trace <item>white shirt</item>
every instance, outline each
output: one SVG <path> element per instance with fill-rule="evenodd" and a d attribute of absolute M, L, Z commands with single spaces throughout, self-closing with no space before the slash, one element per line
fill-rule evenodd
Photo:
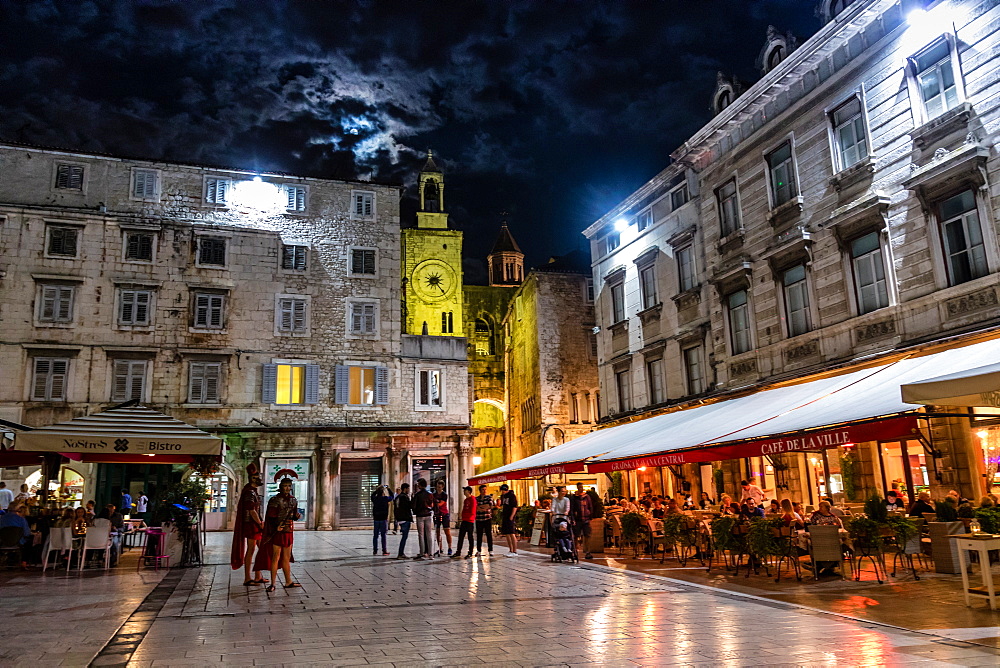
<path fill-rule="evenodd" d="M 136 502 L 137 506 L 137 513 L 143 513 L 147 511 L 148 498 L 144 495 L 140 495 Z"/>
<path fill-rule="evenodd" d="M 2 488 L 4 489 L 0 489 L 0 509 L 8 510 L 9 504 L 13 501 L 14 495 L 12 491 L 6 488 Z"/>
<path fill-rule="evenodd" d="M 741 501 L 753 498 L 760 506 L 766 498 L 762 490 L 758 487 L 754 485 L 749 485 L 747 489 L 743 491 Z"/>
<path fill-rule="evenodd" d="M 571 505 L 570 498 L 567 496 L 560 499 L 558 497 L 551 499 L 551 509 L 553 521 L 558 517 L 562 517 L 569 518 Z"/>

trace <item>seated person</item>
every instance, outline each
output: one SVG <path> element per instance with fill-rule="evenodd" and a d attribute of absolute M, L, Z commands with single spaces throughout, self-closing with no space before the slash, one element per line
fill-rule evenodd
<path fill-rule="evenodd" d="M 700 496 L 698 504 L 701 510 L 709 510 L 715 503 L 708 493 L 703 491 Z"/>
<path fill-rule="evenodd" d="M 905 511 L 905 504 L 896 491 L 890 490 L 886 496 L 886 507 L 889 512 L 901 512 Z"/>
<path fill-rule="evenodd" d="M 767 509 L 765 512 L 766 515 L 781 515 L 781 507 L 780 503 L 776 500 L 771 500 Z"/>
<path fill-rule="evenodd" d="M 780 505 L 781 513 L 780 518 L 784 526 L 799 529 L 804 528 L 804 522 L 800 514 L 794 511 L 792 502 L 787 498 L 781 500 Z"/>
<path fill-rule="evenodd" d="M 748 498 L 743 503 L 740 511 L 740 515 L 742 518 L 747 520 L 759 517 L 764 517 L 764 509 L 756 504 L 756 501 L 752 498 Z"/>
<path fill-rule="evenodd" d="M 651 512 L 652 517 L 658 519 L 662 519 L 666 513 L 662 503 L 659 497 L 656 497 L 653 501 Z"/>
<path fill-rule="evenodd" d="M 979 508 L 991 508 L 995 506 L 993 499 L 988 496 L 984 496 L 980 499 L 979 504 Z"/>
<path fill-rule="evenodd" d="M 74 511 L 72 508 L 67 507 L 62 509 L 61 514 L 58 520 L 56 520 L 53 526 L 56 528 L 71 528 L 73 523 Z"/>
<path fill-rule="evenodd" d="M 27 562 L 28 552 L 31 546 L 33 535 L 28 522 L 25 516 L 27 508 L 22 504 L 14 505 L 12 504 L 7 513 L 0 517 L 0 529 L 8 527 L 16 527 L 22 529 L 23 534 L 19 542 L 21 552 L 20 555 L 20 564 L 23 570 L 27 568 Z"/>
<path fill-rule="evenodd" d="M 121 513 L 117 512 L 115 504 L 107 504 L 98 517 L 105 519 L 108 519 L 111 523 L 112 528 L 120 531 L 124 525 L 124 519 Z"/>
<path fill-rule="evenodd" d="M 934 513 L 935 509 L 931 502 L 931 498 L 929 492 L 925 491 L 918 492 L 917 500 L 912 504 L 909 510 L 909 516 L 918 517 L 922 517 L 924 513 Z"/>
<path fill-rule="evenodd" d="M 814 512 L 810 518 L 810 523 L 814 525 L 823 526 L 836 526 L 839 528 L 844 528 L 841 519 L 834 513 L 830 503 L 824 500 L 819 503 L 818 510 Z"/>

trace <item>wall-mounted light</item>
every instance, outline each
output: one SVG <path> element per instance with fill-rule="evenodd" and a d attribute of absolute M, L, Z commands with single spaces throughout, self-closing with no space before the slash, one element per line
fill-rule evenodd
<path fill-rule="evenodd" d="M 472 461 L 473 466 L 477 466 L 481 465 L 483 461 L 481 456 L 473 456 Z"/>
<path fill-rule="evenodd" d="M 625 218 L 618 218 L 614 224 L 614 229 L 618 232 L 623 232 L 628 229 L 629 225 L 629 221 Z"/>
<path fill-rule="evenodd" d="M 648 467 L 644 466 L 639 466 L 637 470 L 641 472 L 642 471 L 646 471 Z"/>

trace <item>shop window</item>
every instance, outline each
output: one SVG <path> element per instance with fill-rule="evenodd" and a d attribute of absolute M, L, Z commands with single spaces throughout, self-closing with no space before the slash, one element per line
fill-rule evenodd
<path fill-rule="evenodd" d="M 984 241 L 974 192 L 970 189 L 944 200 L 939 207 L 940 231 L 943 242 L 949 285 L 957 285 L 985 275 L 989 272 L 987 264 Z"/>
<path fill-rule="evenodd" d="M 784 299 L 787 330 L 789 338 L 809 332 L 811 328 L 810 320 L 808 286 L 806 278 L 806 270 L 804 265 L 797 265 L 782 272 L 782 284 Z"/>
<path fill-rule="evenodd" d="M 883 256 L 878 232 L 871 232 L 852 241 L 850 245 L 851 261 L 855 291 L 859 314 L 863 314 L 889 306 L 888 289 Z"/>
<path fill-rule="evenodd" d="M 283 405 L 306 405 L 319 403 L 319 365 L 304 363 L 263 364 L 262 402 L 266 404 Z"/>
<path fill-rule="evenodd" d="M 388 368 L 379 366 L 339 365 L 335 371 L 335 403 L 360 406 L 379 405 L 385 405 L 389 403 L 388 390 Z"/>
<path fill-rule="evenodd" d="M 920 491 L 929 491 L 930 478 L 926 453 L 918 440 L 879 443 L 878 449 L 883 488 L 883 494 L 891 489 L 895 489 L 905 495 L 907 502 L 912 502 Z"/>

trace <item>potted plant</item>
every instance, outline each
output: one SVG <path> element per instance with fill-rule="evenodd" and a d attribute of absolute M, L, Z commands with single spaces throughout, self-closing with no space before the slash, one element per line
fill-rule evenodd
<path fill-rule="evenodd" d="M 936 572 L 956 574 L 961 573 L 957 551 L 953 549 L 953 542 L 948 536 L 965 533 L 965 527 L 958 517 L 958 509 L 952 503 L 939 501 L 935 503 L 936 521 L 928 523 L 932 554 Z"/>
<path fill-rule="evenodd" d="M 635 512 L 623 513 L 620 518 L 622 533 L 622 538 L 625 544 L 634 544 L 638 537 L 638 533 L 644 517 L 640 514 Z"/>
<path fill-rule="evenodd" d="M 751 554 L 762 561 L 769 556 L 775 556 L 781 553 L 776 531 L 785 525 L 780 518 L 755 518 L 751 520 L 747 537 L 747 544 Z"/>
<path fill-rule="evenodd" d="M 515 516 L 515 526 L 520 535 L 530 538 L 534 522 L 534 507 L 529 505 L 523 505 L 518 510 Z"/>
<path fill-rule="evenodd" d="M 975 511 L 970 503 L 967 502 L 960 505 L 957 510 L 957 515 L 959 522 L 961 520 L 967 532 L 971 523 L 971 522 L 975 517 Z"/>

